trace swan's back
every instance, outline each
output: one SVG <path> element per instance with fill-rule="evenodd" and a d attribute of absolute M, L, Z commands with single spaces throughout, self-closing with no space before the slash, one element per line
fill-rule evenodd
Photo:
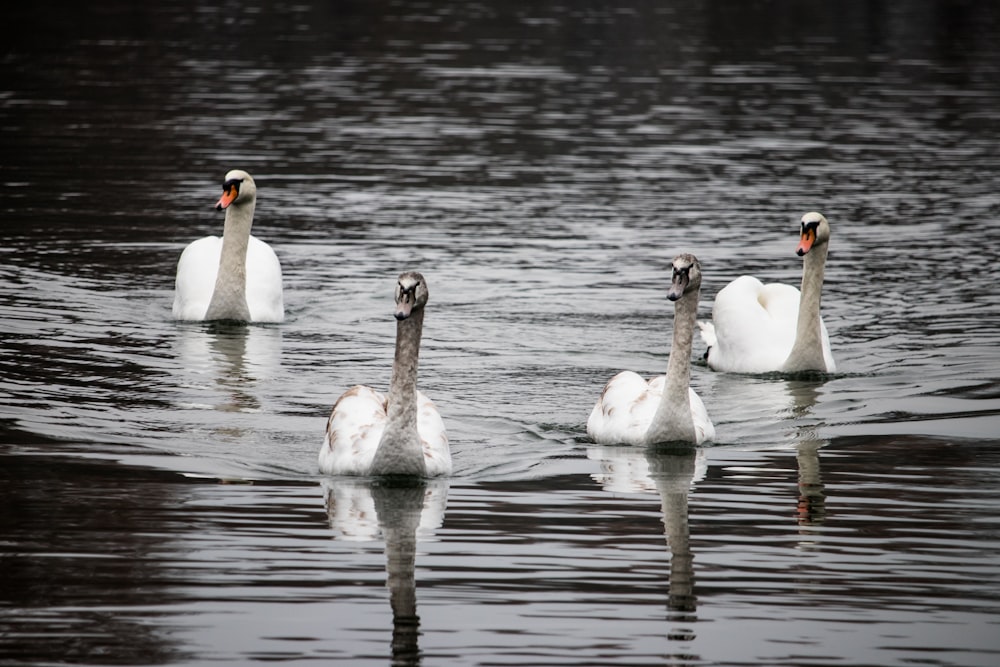
<path fill-rule="evenodd" d="M 751 373 L 767 372 L 780 368 L 788 356 L 794 343 L 799 304 L 799 290 L 792 286 L 774 283 L 765 285 L 752 276 L 741 276 L 720 290 L 714 301 L 712 323 L 714 334 L 702 335 L 709 346 L 708 363 L 712 368 L 734 372 Z"/>
<path fill-rule="evenodd" d="M 222 239 L 217 236 L 207 236 L 192 242 L 185 247 L 178 262 L 175 284 L 175 293 L 172 312 L 174 318 L 185 321 L 199 321 L 204 319 L 213 295 L 220 263 L 222 244 Z"/>
<path fill-rule="evenodd" d="M 452 471 L 452 462 L 449 444 L 444 422 L 434 403 L 419 390 L 417 396 L 418 421 L 417 425 L 418 433 L 420 437 L 428 477 L 450 475 Z"/>
<path fill-rule="evenodd" d="M 596 404 L 592 410 L 587 422 L 587 433 L 596 443 L 617 444 L 644 444 L 646 433 L 658 407 L 663 387 L 663 377 L 659 376 L 650 383 L 633 371 L 622 371 L 609 380 Z"/>
<path fill-rule="evenodd" d="M 360 475 L 368 474 L 387 421 L 387 401 L 385 395 L 363 385 L 358 385 L 346 391 L 335 403 L 328 421 L 324 442 L 319 455 L 319 466 L 321 471 L 327 474 Z"/>
<path fill-rule="evenodd" d="M 246 300 L 252 321 L 266 323 L 278 323 L 284 320 L 282 272 L 276 253 L 268 244 L 251 235 L 247 250 Z"/>
<path fill-rule="evenodd" d="M 319 468 L 324 474 L 339 475 L 368 475 L 388 420 L 388 404 L 386 395 L 367 386 L 357 385 L 344 393 L 334 405 L 328 421 L 325 438 L 319 454 Z M 452 463 L 445 425 L 434 403 L 423 392 L 417 391 L 417 430 L 423 450 L 427 476 L 437 476 L 451 474 Z"/>
<path fill-rule="evenodd" d="M 173 318 L 184 321 L 204 321 L 214 293 L 221 258 L 223 239 L 217 236 L 207 236 L 190 243 L 183 251 L 178 262 L 172 311 Z M 246 264 L 246 299 L 251 318 L 254 322 L 273 323 L 282 322 L 284 318 L 282 278 L 280 263 L 274 250 L 266 243 L 251 235 L 248 242 Z"/>
<path fill-rule="evenodd" d="M 601 396 L 592 410 L 587 422 L 587 433 L 596 443 L 639 445 L 647 444 L 647 433 L 659 406 L 665 385 L 665 376 L 659 375 L 648 381 L 633 371 L 623 371 L 612 378 L 607 384 Z M 703 402 L 694 390 L 689 387 L 688 392 L 697 445 L 715 438 L 715 429 Z"/>
<path fill-rule="evenodd" d="M 696 445 L 715 440 L 716 433 L 714 425 L 710 418 L 706 407 L 700 396 L 693 389 L 689 387 L 689 398 L 696 439 Z"/>

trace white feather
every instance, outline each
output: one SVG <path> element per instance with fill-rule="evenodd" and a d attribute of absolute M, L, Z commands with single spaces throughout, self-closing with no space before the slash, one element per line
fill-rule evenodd
<path fill-rule="evenodd" d="M 600 398 L 592 410 L 587 423 L 587 432 L 596 443 L 641 445 L 647 444 L 646 435 L 662 397 L 666 376 L 660 375 L 647 381 L 633 371 L 622 371 L 608 382 Z M 688 389 L 692 420 L 694 424 L 697 445 L 715 438 L 715 428 L 699 395 L 690 386 Z"/>
<path fill-rule="evenodd" d="M 184 250 L 178 263 L 172 312 L 174 318 L 186 321 L 203 321 L 213 295 L 221 259 L 222 237 L 208 236 L 191 242 Z M 266 243 L 251 234 L 247 247 L 246 298 L 251 318 L 253 322 L 274 323 L 282 322 L 284 318 L 282 278 L 280 263 L 274 250 Z"/>
<path fill-rule="evenodd" d="M 324 442 L 319 455 L 319 467 L 324 474 L 350 475 L 368 475 L 370 468 L 388 420 L 388 405 L 386 395 L 364 385 L 358 385 L 346 391 L 336 402 L 328 420 Z M 428 477 L 450 474 L 452 465 L 447 435 L 444 423 L 434 403 L 423 392 L 417 391 L 417 429 L 423 449 Z"/>

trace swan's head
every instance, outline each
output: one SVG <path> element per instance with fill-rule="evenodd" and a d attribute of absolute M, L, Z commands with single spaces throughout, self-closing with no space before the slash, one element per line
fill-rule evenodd
<path fill-rule="evenodd" d="M 223 194 L 216 204 L 216 210 L 222 210 L 235 203 L 242 204 L 255 200 L 256 190 L 255 184 L 252 178 L 247 172 L 240 170 L 231 170 L 226 174 L 223 186 Z"/>
<path fill-rule="evenodd" d="M 671 284 L 666 297 L 672 301 L 676 301 L 689 292 L 699 290 L 701 283 L 701 274 L 700 263 L 694 255 L 684 253 L 674 258 L 672 266 L 672 277 Z"/>
<path fill-rule="evenodd" d="M 421 274 L 416 272 L 404 272 L 399 277 L 395 292 L 395 301 L 396 305 L 395 316 L 397 320 L 408 319 L 414 310 L 423 308 L 427 302 L 429 294 L 426 282 Z"/>
<path fill-rule="evenodd" d="M 809 212 L 804 215 L 801 220 L 801 224 L 800 243 L 795 253 L 801 257 L 808 253 L 812 247 L 821 245 L 827 243 L 830 237 L 830 228 L 827 219 L 821 214 L 817 212 Z"/>

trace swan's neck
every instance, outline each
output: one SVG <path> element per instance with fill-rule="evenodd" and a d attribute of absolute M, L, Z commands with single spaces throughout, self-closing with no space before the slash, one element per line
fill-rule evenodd
<path fill-rule="evenodd" d="M 824 279 L 825 265 L 828 252 L 828 244 L 824 243 L 805 254 L 795 341 L 783 369 L 790 372 L 810 370 L 826 370 L 823 350 L 820 309 L 822 288 Z"/>
<path fill-rule="evenodd" d="M 255 205 L 254 201 L 245 204 L 228 206 L 226 213 L 220 263 L 213 295 L 206 314 L 205 320 L 227 320 L 250 321 L 250 316 L 246 298 L 246 259 Z"/>
<path fill-rule="evenodd" d="M 664 388 L 660 403 L 645 437 L 648 444 L 673 441 L 696 442 L 696 435 L 691 410 L 689 393 L 690 377 L 690 359 L 698 305 L 699 289 L 682 295 L 675 303 L 673 338 L 665 380 Z"/>
<path fill-rule="evenodd" d="M 424 476 L 426 472 L 423 450 L 417 428 L 417 387 L 418 361 L 424 311 L 419 307 L 406 319 L 398 321 L 394 365 L 388 396 L 388 421 L 375 455 L 372 466 L 372 475 L 415 475 Z"/>

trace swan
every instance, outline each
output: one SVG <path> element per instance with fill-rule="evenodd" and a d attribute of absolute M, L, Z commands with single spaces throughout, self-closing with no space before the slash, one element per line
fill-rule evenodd
<path fill-rule="evenodd" d="M 689 385 L 693 335 L 696 321 L 701 281 L 701 267 L 696 257 L 690 254 L 680 254 L 672 262 L 672 281 L 666 297 L 675 303 L 673 340 L 666 373 L 648 382 L 632 371 L 622 371 L 608 382 L 587 421 L 587 434 L 598 444 L 617 444 L 648 445 L 671 441 L 681 441 L 698 444 L 714 439 L 715 430 L 702 400 Z"/>
<path fill-rule="evenodd" d="M 276 323 L 284 320 L 281 267 L 276 255 L 270 246 L 250 234 L 256 199 L 256 186 L 251 176 L 243 170 L 232 170 L 225 175 L 223 194 L 216 204 L 216 210 L 226 210 L 223 238 L 208 236 L 191 242 L 183 251 L 178 262 L 172 312 L 175 319 L 190 321 L 226 320 Z"/>
<path fill-rule="evenodd" d="M 341 475 L 402 475 L 432 477 L 451 474 L 452 462 L 444 424 L 433 402 L 417 389 L 418 358 L 425 308 L 428 298 L 427 282 L 419 272 L 404 272 L 399 276 L 395 294 L 397 329 L 394 363 L 388 396 L 360 384 L 347 390 L 334 404 L 327 424 L 326 435 L 319 454 L 319 468 L 324 474 Z"/>
<path fill-rule="evenodd" d="M 822 371 L 832 373 L 835 369 L 828 333 L 820 315 L 821 294 L 831 229 L 826 218 L 818 212 L 808 212 L 801 219 L 800 242 L 796 252 L 800 256 L 804 256 L 801 292 L 792 286 L 774 283 L 765 285 L 752 276 L 740 276 L 719 291 L 714 301 L 712 322 L 699 322 L 702 337 L 708 348 L 706 355 L 708 365 L 715 370 L 742 373 Z"/>

